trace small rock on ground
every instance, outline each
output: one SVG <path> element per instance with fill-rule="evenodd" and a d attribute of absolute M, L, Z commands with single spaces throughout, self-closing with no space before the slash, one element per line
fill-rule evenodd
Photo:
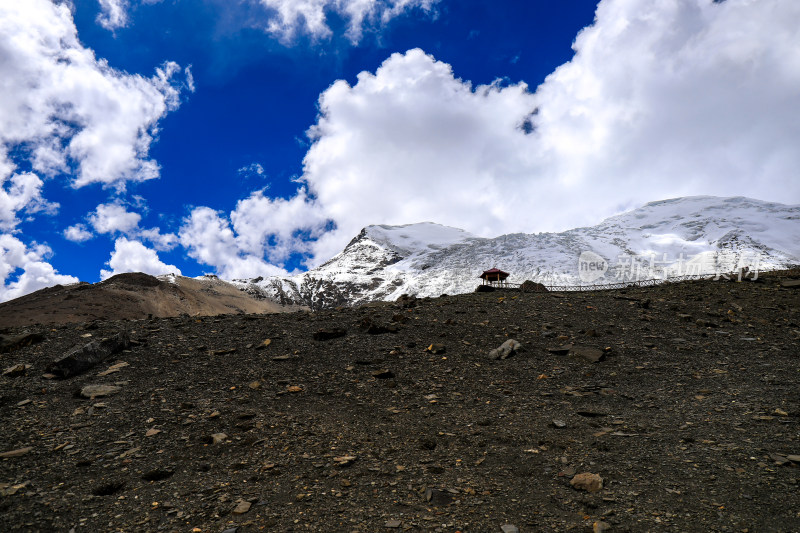
<path fill-rule="evenodd" d="M 87 385 L 81 389 L 81 396 L 90 399 L 109 396 L 119 393 L 122 389 L 122 388 L 118 386 L 101 384 L 99 385 Z"/>
<path fill-rule="evenodd" d="M 522 346 L 519 342 L 514 339 L 508 339 L 499 347 L 490 351 L 489 356 L 491 359 L 500 360 L 506 359 L 521 350 Z"/>
<path fill-rule="evenodd" d="M 242 501 L 237 504 L 237 506 L 231 511 L 235 514 L 243 514 L 248 513 L 251 507 L 251 503 L 247 501 Z"/>
<path fill-rule="evenodd" d="M 27 447 L 0 453 L 0 458 L 12 458 L 19 457 L 26 454 L 31 451 L 34 447 Z"/>
<path fill-rule="evenodd" d="M 589 492 L 599 492 L 603 487 L 603 481 L 602 477 L 596 474 L 587 472 L 578 474 L 573 477 L 570 483 L 575 489 L 582 490 Z"/>

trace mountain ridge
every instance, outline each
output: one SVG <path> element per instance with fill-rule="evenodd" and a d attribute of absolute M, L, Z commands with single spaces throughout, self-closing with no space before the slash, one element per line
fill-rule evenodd
<path fill-rule="evenodd" d="M 582 252 L 593 252 L 607 263 L 607 271 L 595 283 L 610 283 L 638 278 L 689 274 L 711 274 L 729 272 L 745 266 L 765 270 L 786 268 L 800 263 L 800 207 L 742 197 L 691 196 L 650 202 L 636 209 L 609 217 L 598 224 L 559 232 L 517 233 L 490 238 L 479 237 L 460 229 L 429 222 L 397 226 L 381 225 L 366 226 L 340 253 L 316 268 L 294 276 L 231 281 L 255 297 L 270 299 L 285 305 L 302 305 L 317 309 L 395 299 L 401 295 L 433 296 L 471 292 L 478 283 L 477 276 L 485 269 L 498 267 L 511 273 L 510 282 L 520 283 L 528 279 L 547 285 L 573 285 L 587 282 L 578 269 L 578 260 Z"/>
<path fill-rule="evenodd" d="M 210 275 L 198 279 L 172 275 L 154 276 L 142 273 L 123 273 L 94 284 L 83 282 L 70 285 L 55 285 L 0 304 L 0 328 L 38 324 L 63 324 L 73 322 L 90 322 L 98 320 L 139 319 L 156 317 L 197 316 L 213 316 L 227 314 L 264 314 L 298 310 L 303 307 L 276 305 L 273 301 L 253 298 L 229 283 Z"/>

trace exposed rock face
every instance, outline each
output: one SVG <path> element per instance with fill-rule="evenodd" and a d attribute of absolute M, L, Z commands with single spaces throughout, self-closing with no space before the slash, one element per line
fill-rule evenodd
<path fill-rule="evenodd" d="M 422 297 L 473 292 L 479 282 L 477 276 L 488 267 L 497 266 L 511 273 L 508 283 L 523 284 L 526 291 L 541 292 L 549 285 L 575 285 L 587 282 L 581 279 L 578 260 L 584 251 L 593 251 L 609 268 L 591 283 L 601 284 L 632 279 L 634 275 L 647 279 L 669 275 L 733 272 L 742 267 L 770 270 L 787 268 L 800 263 L 800 218 L 799 207 L 742 198 L 690 197 L 651 203 L 630 212 L 612 217 L 595 226 L 575 229 L 559 233 L 511 234 L 493 238 L 480 238 L 465 231 L 428 222 L 399 226 L 367 226 L 334 258 L 313 270 L 288 278 L 274 277 L 234 281 L 239 288 L 257 297 L 271 299 L 283 305 L 303 305 L 315 310 L 380 301 L 395 301 L 402 293 Z M 638 257 L 650 271 L 637 273 L 630 260 L 631 255 Z"/>
<path fill-rule="evenodd" d="M 67 378 L 78 375 L 85 372 L 112 355 L 120 352 L 130 346 L 130 340 L 126 332 L 122 332 L 113 336 L 90 342 L 84 345 L 74 348 L 64 356 L 55 361 L 48 366 L 48 372 L 58 377 Z"/>

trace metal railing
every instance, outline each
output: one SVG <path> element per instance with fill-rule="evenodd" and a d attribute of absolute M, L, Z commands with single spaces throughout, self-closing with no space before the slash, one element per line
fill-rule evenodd
<path fill-rule="evenodd" d="M 643 287 L 655 286 L 666 283 L 674 283 L 695 280 L 707 280 L 716 278 L 716 274 L 704 274 L 700 275 L 689 275 L 668 277 L 643 280 L 637 280 L 623 281 L 614 283 L 594 284 L 562 285 L 552 285 L 540 284 L 545 286 L 549 292 L 585 292 L 607 290 L 614 290 Z M 502 285 L 493 285 L 497 290 L 508 289 L 520 289 L 523 284 L 511 283 L 506 282 Z"/>

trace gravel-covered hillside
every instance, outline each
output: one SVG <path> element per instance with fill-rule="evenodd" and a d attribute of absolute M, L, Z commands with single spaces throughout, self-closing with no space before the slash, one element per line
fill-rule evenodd
<path fill-rule="evenodd" d="M 700 281 L 631 290 L 590 293 L 486 293 L 382 303 L 333 311 L 109 321 L 5 330 L 0 341 L 0 408 L 4 429 L 0 441 L 0 521 L 3 531 L 257 532 L 264 531 L 372 532 L 381 531 L 440 532 L 725 532 L 800 531 L 800 273 L 794 271 L 743 283 Z M 106 358 L 76 371 L 74 348 L 98 343 L 77 353 L 87 355 L 109 349 Z M 494 350 L 512 339 L 521 345 L 505 359 Z"/>

